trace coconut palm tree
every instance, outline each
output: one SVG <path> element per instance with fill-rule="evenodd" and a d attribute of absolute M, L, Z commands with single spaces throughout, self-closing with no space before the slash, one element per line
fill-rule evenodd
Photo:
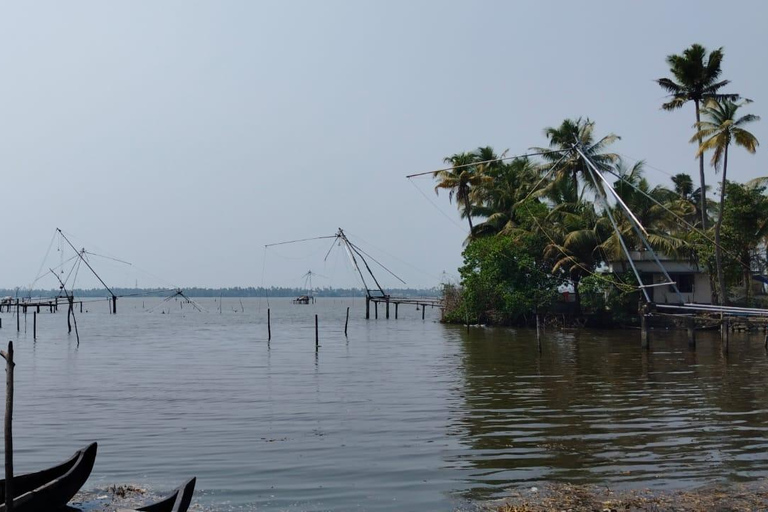
<path fill-rule="evenodd" d="M 663 110 L 675 110 L 682 107 L 686 103 L 690 101 L 694 102 L 696 117 L 696 124 L 700 123 L 700 110 L 703 103 L 710 99 L 727 99 L 734 101 L 738 99 L 738 94 L 724 94 L 719 91 L 731 82 L 727 80 L 719 80 L 721 73 L 721 64 L 723 57 L 723 48 L 718 48 L 707 55 L 707 50 L 702 45 L 694 44 L 680 55 L 670 54 L 666 59 L 674 78 L 661 78 L 655 81 L 670 95 L 671 99 L 662 105 Z M 701 228 L 705 230 L 707 225 L 706 190 L 703 154 L 699 154 Z"/>
<path fill-rule="evenodd" d="M 473 237 L 474 227 L 472 221 L 472 193 L 474 188 L 478 188 L 489 182 L 490 178 L 483 173 L 483 166 L 477 164 L 479 155 L 475 152 L 464 152 L 455 154 L 444 159 L 445 163 L 452 164 L 452 169 L 435 171 L 434 176 L 438 181 L 434 191 L 438 194 L 440 189 L 448 190 L 449 202 L 455 197 L 462 216 L 467 218 L 470 228 L 469 237 Z"/>
<path fill-rule="evenodd" d="M 480 236 L 490 236 L 500 234 L 509 234 L 522 223 L 521 210 L 524 216 L 526 207 L 520 202 L 533 197 L 532 189 L 538 180 L 538 167 L 526 158 L 519 158 L 507 163 L 503 163 L 485 171 L 492 181 L 485 186 L 475 189 L 475 205 L 472 212 L 477 216 L 486 219 L 475 226 L 475 235 Z"/>
<path fill-rule="evenodd" d="M 578 146 L 584 154 L 590 158 L 601 171 L 610 169 L 613 164 L 618 161 L 618 155 L 604 152 L 607 146 L 621 138 L 614 134 L 608 134 L 596 142 L 594 138 L 594 129 L 595 123 L 589 119 L 565 119 L 560 126 L 545 128 L 544 133 L 549 142 L 549 148 L 531 148 L 537 151 L 544 152 L 542 156 L 545 162 L 545 168 L 549 168 L 557 162 L 556 177 L 552 183 L 570 179 L 574 190 L 578 190 L 578 179 L 581 178 L 586 187 L 596 190 L 602 190 L 601 184 L 593 181 L 583 158 L 574 148 Z"/>
<path fill-rule="evenodd" d="M 707 120 L 698 122 L 696 126 L 698 130 L 690 142 L 699 142 L 697 156 L 701 156 L 705 151 L 712 150 L 711 164 L 718 171 L 722 164 L 722 179 L 720 203 L 714 234 L 716 263 L 721 306 L 727 303 L 727 293 L 722 265 L 722 250 L 720 242 L 720 234 L 723 218 L 727 186 L 727 175 L 728 153 L 731 143 L 744 148 L 750 153 L 754 154 L 759 143 L 755 136 L 742 127 L 746 124 L 759 120 L 759 116 L 748 114 L 737 118 L 738 109 L 750 100 L 737 103 L 728 99 L 718 101 L 710 99 L 701 110 Z"/>
<path fill-rule="evenodd" d="M 678 218 L 684 218 L 696 209 L 690 203 L 673 191 L 661 185 L 652 188 L 644 175 L 644 161 L 639 161 L 629 168 L 621 161 L 616 168 L 616 174 L 620 176 L 613 186 L 617 193 L 647 232 L 646 238 L 651 248 L 670 256 L 677 256 L 686 243 L 676 232 Z M 631 221 L 621 208 L 615 207 L 611 209 L 622 237 L 630 250 L 644 251 L 646 248 L 635 230 Z M 601 246 L 604 252 L 611 257 L 613 262 L 625 258 L 617 236 L 614 232 Z"/>
<path fill-rule="evenodd" d="M 599 249 L 602 242 L 609 237 L 612 229 L 609 223 L 597 213 L 592 202 L 580 201 L 576 203 L 564 203 L 552 210 L 547 217 L 547 231 L 546 236 L 549 241 L 544 250 L 544 258 L 552 263 L 552 271 L 553 275 L 564 274 L 573 284 L 577 310 L 580 312 L 580 296 L 579 285 L 583 277 L 591 275 L 605 258 Z"/>

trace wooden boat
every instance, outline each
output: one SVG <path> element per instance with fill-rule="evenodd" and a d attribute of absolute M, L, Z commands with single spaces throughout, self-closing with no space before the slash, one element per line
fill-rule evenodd
<path fill-rule="evenodd" d="M 15 476 L 12 481 L 12 490 L 15 497 L 13 501 L 14 512 L 49 512 L 65 506 L 74 496 L 86 482 L 92 470 L 95 460 L 97 449 L 95 442 L 78 451 L 68 460 L 56 466 L 38 472 Z M 0 512 L 5 512 L 5 480 L 0 480 Z"/>
<path fill-rule="evenodd" d="M 157 502 L 134 510 L 121 509 L 116 512 L 186 512 L 190 506 L 196 481 L 196 478 L 193 477 L 176 489 L 168 496 Z"/>

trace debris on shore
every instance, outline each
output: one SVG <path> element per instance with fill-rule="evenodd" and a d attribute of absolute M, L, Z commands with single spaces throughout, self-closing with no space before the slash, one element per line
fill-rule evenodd
<path fill-rule="evenodd" d="M 692 512 L 709 511 L 713 512 L 760 511 L 768 510 L 768 480 L 757 484 L 732 484 L 712 486 L 693 490 L 681 490 L 669 491 L 648 489 L 636 490 L 613 490 L 604 486 L 556 484 L 517 490 L 503 500 L 489 504 L 488 510 L 495 512 Z"/>

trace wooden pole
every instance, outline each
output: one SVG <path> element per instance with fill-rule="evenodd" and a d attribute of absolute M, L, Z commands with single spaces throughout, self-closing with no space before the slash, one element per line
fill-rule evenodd
<path fill-rule="evenodd" d="M 398 315 L 399 303 L 395 303 L 395 319 L 398 319 Z"/>
<path fill-rule="evenodd" d="M 12 427 L 14 383 L 14 368 L 15 364 L 13 360 L 14 351 L 12 342 L 9 341 L 8 348 L 8 352 L 0 351 L 0 355 L 7 361 L 7 387 L 4 431 L 5 443 L 5 510 L 9 512 L 13 511 L 13 454 Z"/>
<path fill-rule="evenodd" d="M 72 329 L 71 317 L 73 314 L 73 299 L 70 297 L 68 297 L 68 303 L 69 301 L 67 317 L 68 327 L 68 333 L 71 333 Z"/>
<path fill-rule="evenodd" d="M 690 348 L 695 348 L 696 344 L 695 327 L 695 317 L 691 316 L 687 321 L 687 332 L 688 344 Z"/>
<path fill-rule="evenodd" d="M 37 316 L 37 311 L 33 312 L 33 339 L 36 339 L 36 334 Z"/>
<path fill-rule="evenodd" d="M 350 309 L 348 306 L 346 309 L 346 317 L 344 330 L 345 338 L 347 335 L 348 331 L 349 313 Z M 0 326 L 1 328 L 1 323 Z"/>
<path fill-rule="evenodd" d="M 18 299 L 16 299 L 16 308 L 17 332 L 20 332 L 20 312 Z"/>
<path fill-rule="evenodd" d="M 422 320 L 426 319 L 425 318 L 425 314 L 426 306 L 424 305 L 422 305 Z"/>
<path fill-rule="evenodd" d="M 316 313 L 315 318 L 315 331 L 316 347 L 316 351 L 319 347 L 319 337 L 318 320 L 318 316 Z"/>
<path fill-rule="evenodd" d="M 390 317 L 390 304 L 389 299 L 386 299 L 385 304 L 385 311 L 386 319 L 389 319 Z"/>
<path fill-rule="evenodd" d="M 81 299 L 80 304 L 80 313 L 84 312 L 83 311 L 83 303 Z"/>
<path fill-rule="evenodd" d="M 641 348 L 648 350 L 650 347 L 649 335 L 647 321 L 647 316 L 644 311 L 641 311 L 640 321 L 641 323 Z"/>
<path fill-rule="evenodd" d="M 366 303 L 365 301 L 366 307 L 366 317 L 365 315 L 366 320 L 370 319 L 370 298 L 366 296 Z"/>
<path fill-rule="evenodd" d="M 536 330 L 537 342 L 538 352 L 541 353 L 542 351 L 541 337 L 540 330 L 539 316 L 540 315 L 536 314 Z"/>
<path fill-rule="evenodd" d="M 374 301 L 374 309 L 375 319 L 378 319 L 378 302 L 376 301 Z"/>
<path fill-rule="evenodd" d="M 271 341 L 271 311 L 268 307 L 268 341 Z"/>

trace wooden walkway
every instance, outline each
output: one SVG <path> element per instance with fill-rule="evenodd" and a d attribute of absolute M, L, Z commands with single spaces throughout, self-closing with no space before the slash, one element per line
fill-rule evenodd
<path fill-rule="evenodd" d="M 366 319 L 370 319 L 370 304 L 374 303 L 374 318 L 378 319 L 378 305 L 381 303 L 385 305 L 385 318 L 390 319 L 390 304 L 394 304 L 395 316 L 396 320 L 398 316 L 399 305 L 404 304 L 416 305 L 421 308 L 423 320 L 425 317 L 425 311 L 427 307 L 435 308 L 436 307 L 444 311 L 444 305 L 442 299 L 433 297 L 394 297 L 389 295 L 379 296 L 375 296 L 371 295 L 366 297 Z"/>

